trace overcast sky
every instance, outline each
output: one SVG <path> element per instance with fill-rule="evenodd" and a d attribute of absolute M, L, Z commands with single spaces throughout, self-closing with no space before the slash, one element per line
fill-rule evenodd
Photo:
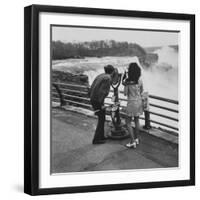
<path fill-rule="evenodd" d="M 66 27 L 57 27 L 53 26 L 52 29 L 52 40 L 54 41 L 59 40 L 65 42 L 80 42 L 96 40 L 107 40 L 124 41 L 136 43 L 144 47 L 153 46 L 178 45 L 178 37 L 179 33 L 171 32 L 146 31 L 134 30 L 124 30 L 102 29 L 88 28 Z"/>

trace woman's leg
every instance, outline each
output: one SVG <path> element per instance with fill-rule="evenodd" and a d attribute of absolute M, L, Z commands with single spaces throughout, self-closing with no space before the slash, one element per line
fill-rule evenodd
<path fill-rule="evenodd" d="M 140 127 L 139 121 L 139 117 L 134 117 L 135 126 L 135 130 L 134 139 L 137 139 L 138 137 L 138 135 Z"/>
<path fill-rule="evenodd" d="M 127 129 L 130 135 L 131 139 L 131 143 L 135 142 L 134 141 L 134 137 L 135 139 L 133 129 L 131 125 L 131 123 L 132 117 L 127 116 L 126 119 L 126 123 Z"/>

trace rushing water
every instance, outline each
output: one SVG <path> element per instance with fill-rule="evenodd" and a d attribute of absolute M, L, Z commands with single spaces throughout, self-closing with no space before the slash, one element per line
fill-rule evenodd
<path fill-rule="evenodd" d="M 149 92 L 150 94 L 167 98 L 171 99 L 178 100 L 178 51 L 173 48 L 168 47 L 164 47 L 155 51 L 157 53 L 159 58 L 157 63 L 156 63 L 147 69 L 142 69 L 142 78 L 144 86 L 144 90 Z M 139 65 L 138 57 L 104 57 L 100 58 L 92 57 L 87 57 L 83 59 L 77 59 L 55 60 L 53 62 L 53 69 L 69 72 L 78 73 L 82 73 L 86 74 L 89 78 L 89 83 L 91 84 L 95 77 L 99 74 L 104 72 L 104 65 L 110 64 L 117 68 L 120 73 L 123 73 L 131 62 L 137 62 Z M 176 105 L 151 99 L 152 103 L 154 103 L 168 107 L 178 109 Z M 177 114 L 162 110 L 158 109 L 152 107 L 152 111 L 158 112 L 170 116 L 177 118 Z M 159 118 L 159 121 L 172 125 L 177 126 L 177 123 L 170 120 L 164 119 Z M 151 119 L 157 119 L 157 116 L 152 116 Z M 120 90 L 124 89 L 120 85 Z"/>

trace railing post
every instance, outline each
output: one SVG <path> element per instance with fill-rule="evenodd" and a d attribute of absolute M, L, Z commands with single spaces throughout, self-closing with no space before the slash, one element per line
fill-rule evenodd
<path fill-rule="evenodd" d="M 66 103 L 65 102 L 61 91 L 57 84 L 52 83 L 54 84 L 53 85 L 56 89 L 58 93 L 60 100 L 60 105 L 61 107 L 65 105 Z"/>
<path fill-rule="evenodd" d="M 145 110 L 144 112 L 145 120 L 145 126 L 144 124 L 143 128 L 149 130 L 147 129 L 151 129 L 150 120 L 150 115 L 149 111 Z"/>
<path fill-rule="evenodd" d="M 142 96 L 143 105 L 144 111 L 145 120 L 145 124 L 143 128 L 149 130 L 147 129 L 151 129 L 150 120 L 149 104 L 149 97 L 148 92 L 144 92 Z"/>

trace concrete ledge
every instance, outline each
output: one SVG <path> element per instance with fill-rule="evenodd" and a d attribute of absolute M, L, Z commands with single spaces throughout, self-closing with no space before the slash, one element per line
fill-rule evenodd
<path fill-rule="evenodd" d="M 163 139 L 172 143 L 177 144 L 179 143 L 179 139 L 178 136 L 173 135 L 163 131 L 164 130 L 159 130 L 158 128 L 152 127 L 151 129 L 147 130 L 143 128 L 141 128 L 142 131 L 156 137 Z"/>

